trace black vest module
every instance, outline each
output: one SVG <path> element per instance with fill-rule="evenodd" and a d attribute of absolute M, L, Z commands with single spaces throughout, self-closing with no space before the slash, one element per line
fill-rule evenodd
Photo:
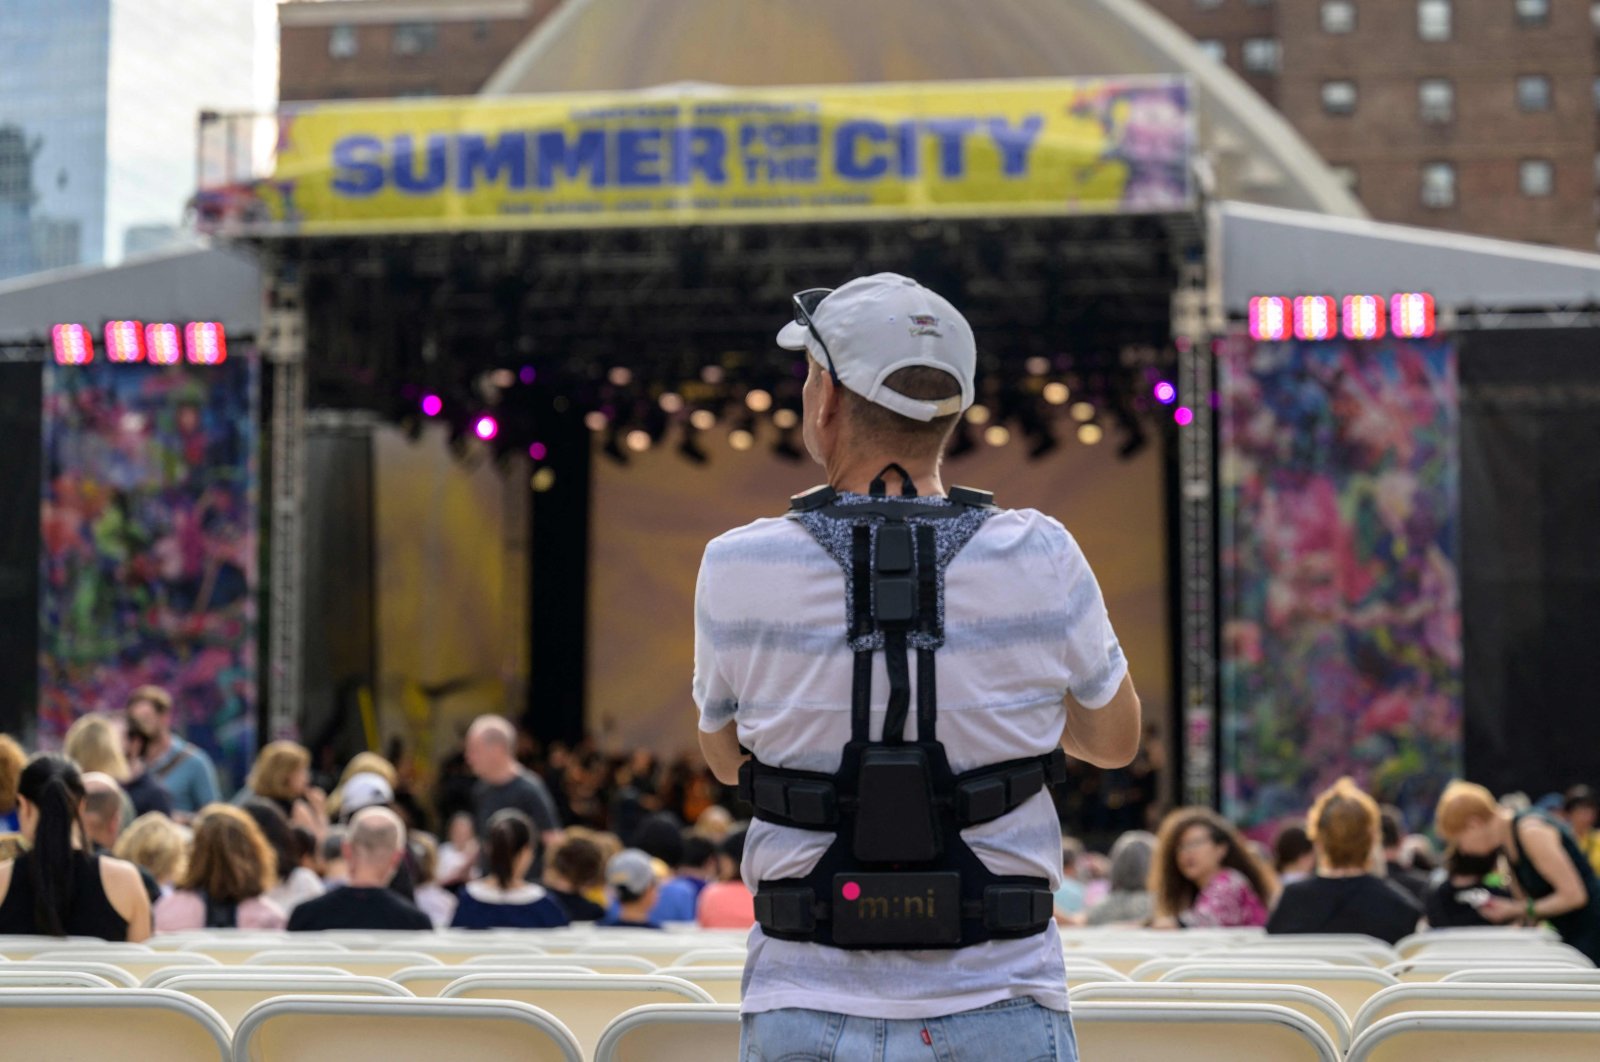
<path fill-rule="evenodd" d="M 999 818 L 1065 777 L 1065 757 L 1061 750 L 955 774 L 937 734 L 935 653 L 944 643 L 944 569 L 994 510 L 992 495 L 960 487 L 950 490 L 948 506 L 915 501 L 915 489 L 897 466 L 889 466 L 902 475 L 902 499 L 887 497 L 881 473 L 867 498 L 842 499 L 826 485 L 791 499 L 791 513 L 846 570 L 848 639 L 854 655 L 851 740 L 844 746 L 840 769 L 831 774 L 774 768 L 748 759 L 740 770 L 740 793 L 762 821 L 836 835 L 812 873 L 802 878 L 760 881 L 755 897 L 755 917 L 767 936 L 849 949 L 947 949 L 1044 932 L 1054 913 L 1047 879 L 993 874 L 961 837 L 961 830 Z M 884 651 L 890 688 L 882 736 L 873 742 L 869 732 L 874 655 Z M 909 653 L 917 652 L 916 741 L 905 739 L 911 698 Z"/>

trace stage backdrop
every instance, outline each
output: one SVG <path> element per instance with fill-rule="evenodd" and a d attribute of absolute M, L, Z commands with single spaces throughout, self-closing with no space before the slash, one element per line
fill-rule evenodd
<path fill-rule="evenodd" d="M 1284 817 L 1303 815 L 1316 792 L 1344 773 L 1404 810 L 1412 827 L 1427 827 L 1438 791 L 1460 769 L 1462 742 L 1461 629 L 1458 577 L 1458 409 L 1455 349 L 1449 340 L 1256 344 L 1241 337 L 1220 349 L 1223 678 L 1222 780 L 1224 813 L 1266 834 Z"/>
<path fill-rule="evenodd" d="M 669 445 L 632 458 L 626 468 L 598 454 L 594 460 L 593 541 L 587 705 L 589 730 L 604 746 L 619 749 L 647 743 L 661 750 L 696 750 L 696 724 L 690 689 L 693 667 L 693 599 L 696 577 L 706 542 L 730 528 L 786 511 L 788 497 L 823 480 L 821 468 L 809 462 L 787 462 L 769 452 L 770 437 L 749 452 L 733 452 L 721 427 L 703 438 L 711 465 L 694 466 Z M 945 483 L 992 489 L 1001 505 L 1036 508 L 1059 519 L 1079 541 L 1103 588 L 1111 619 L 1128 656 L 1148 722 L 1164 731 L 1171 707 L 1171 654 L 1162 460 L 1155 443 L 1128 460 L 1117 457 L 1113 435 L 1094 448 L 1068 443 L 1040 460 L 1030 461 L 1018 442 L 1001 448 L 984 446 L 945 466 Z"/>
<path fill-rule="evenodd" d="M 45 371 L 39 674 L 39 737 L 54 747 L 74 719 L 85 712 L 117 710 L 133 687 L 154 683 L 174 693 L 179 729 L 218 756 L 218 767 L 239 781 L 253 756 L 257 729 L 256 617 L 258 494 L 255 359 L 237 354 L 222 366 L 148 366 L 98 362 L 84 367 L 48 366 Z"/>

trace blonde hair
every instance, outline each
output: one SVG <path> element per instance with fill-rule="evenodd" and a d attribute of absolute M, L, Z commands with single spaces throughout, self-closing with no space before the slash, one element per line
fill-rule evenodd
<path fill-rule="evenodd" d="M 1447 841 L 1452 841 L 1462 832 L 1477 823 L 1494 817 L 1499 811 L 1499 806 L 1489 790 L 1478 784 L 1457 780 L 1449 783 L 1441 795 L 1437 806 L 1435 824 L 1438 835 Z"/>
<path fill-rule="evenodd" d="M 0 734 L 0 815 L 9 814 L 15 807 L 20 776 L 27 763 L 27 755 L 20 745 L 8 735 Z"/>
<path fill-rule="evenodd" d="M 235 903 L 263 895 L 277 882 L 276 855 L 256 822 L 245 812 L 229 805 L 213 804 L 203 808 L 195 824 L 193 846 L 188 866 L 180 887 L 201 892 L 217 903 Z"/>
<path fill-rule="evenodd" d="M 1329 867 L 1336 869 L 1350 869 L 1367 867 L 1371 861 L 1379 830 L 1379 810 L 1376 802 L 1349 777 L 1342 777 L 1317 797 L 1308 815 L 1308 833 Z"/>
<path fill-rule="evenodd" d="M 64 739 L 63 752 L 66 757 L 74 761 L 83 773 L 100 772 L 108 775 L 121 784 L 130 778 L 130 770 L 121 745 L 120 737 L 114 725 L 104 715 L 90 714 L 78 718 L 68 730 Z"/>
<path fill-rule="evenodd" d="M 298 771 L 310 765 L 310 753 L 296 742 L 281 740 L 270 743 L 259 752 L 246 782 L 251 791 L 258 796 L 286 802 L 302 795 L 291 788 L 292 779 Z"/>
<path fill-rule="evenodd" d="M 160 812 L 151 812 L 140 816 L 123 831 L 114 849 L 116 857 L 129 861 L 145 869 L 161 884 L 174 882 L 183 877 L 187 866 L 187 850 L 190 838 L 189 832 Z"/>

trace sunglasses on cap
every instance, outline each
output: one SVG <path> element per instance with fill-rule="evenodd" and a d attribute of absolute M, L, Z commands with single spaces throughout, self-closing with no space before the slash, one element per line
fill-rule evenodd
<path fill-rule="evenodd" d="M 812 316 L 818 306 L 834 289 L 824 288 L 811 288 L 795 293 L 792 297 L 795 322 L 805 326 L 816 340 L 825 358 L 829 374 L 836 386 L 841 384 L 829 351 L 824 340 L 814 323 Z"/>

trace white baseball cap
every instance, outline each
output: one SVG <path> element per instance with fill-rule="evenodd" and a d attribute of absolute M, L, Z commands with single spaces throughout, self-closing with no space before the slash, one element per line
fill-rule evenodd
<path fill-rule="evenodd" d="M 341 813 L 347 816 L 365 807 L 385 805 L 393 801 L 394 797 L 392 788 L 383 776 L 370 772 L 361 772 L 353 776 L 345 783 L 342 796 Z"/>
<path fill-rule="evenodd" d="M 821 365 L 831 364 L 838 381 L 865 399 L 916 420 L 927 421 L 967 410 L 975 400 L 976 345 L 969 323 L 947 300 L 908 277 L 888 272 L 855 279 L 825 295 L 809 312 L 811 328 L 800 318 L 785 325 L 777 335 L 778 346 L 791 350 L 808 350 Z M 915 366 L 936 368 L 951 374 L 960 384 L 960 396 L 938 401 L 913 399 L 886 386 L 884 381 L 897 370 Z"/>

